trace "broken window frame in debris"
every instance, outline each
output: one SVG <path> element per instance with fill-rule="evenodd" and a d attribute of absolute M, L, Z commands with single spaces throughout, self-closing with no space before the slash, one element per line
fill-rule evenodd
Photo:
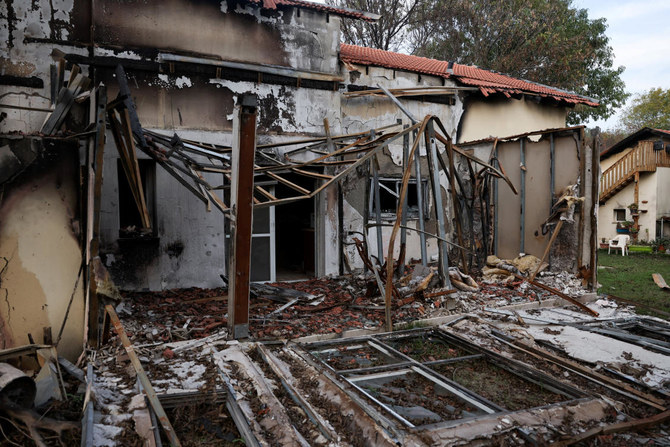
<path fill-rule="evenodd" d="M 581 330 L 592 332 L 622 341 L 640 346 L 646 349 L 666 355 L 670 355 L 670 331 L 667 330 L 667 325 L 660 324 L 653 319 L 639 316 L 641 317 L 618 319 L 601 322 L 591 322 L 583 324 L 574 324 L 575 327 Z"/>
<path fill-rule="evenodd" d="M 575 388 L 560 382 L 519 362 L 509 359 L 468 341 L 441 328 L 433 329 L 421 328 L 370 336 L 349 338 L 344 340 L 312 342 L 299 344 L 303 358 L 313 365 L 334 374 L 344 382 L 356 389 L 358 393 L 372 405 L 383 410 L 384 415 L 396 420 L 405 429 L 435 430 L 453 426 L 484 416 L 495 414 L 500 415 L 533 409 L 564 405 L 587 398 L 586 394 Z M 438 386 L 454 398 L 464 401 L 479 409 L 481 413 L 461 418 L 447 419 L 432 423 L 415 425 L 385 403 L 375 397 L 361 384 L 388 376 L 397 376 L 409 373 L 416 374 Z M 565 400 L 541 406 L 512 410 L 506 409 L 434 370 L 431 366 L 471 361 L 475 359 L 482 359 L 526 381 L 539 386 L 547 391 L 565 396 Z M 433 337 L 441 343 L 462 351 L 465 355 L 430 361 L 421 361 L 399 351 L 392 346 L 394 342 L 417 337 Z M 336 350 L 341 352 L 342 348 L 347 349 L 370 349 L 391 361 L 381 365 L 348 369 L 336 369 L 320 353 Z"/>

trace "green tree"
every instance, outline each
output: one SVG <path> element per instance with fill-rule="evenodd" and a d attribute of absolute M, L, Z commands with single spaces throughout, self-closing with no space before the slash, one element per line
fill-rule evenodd
<path fill-rule="evenodd" d="M 413 22 L 414 52 L 420 55 L 473 65 L 571 91 L 597 99 L 602 105 L 596 109 L 578 106 L 569 115 L 569 123 L 578 123 L 588 118 L 606 119 L 622 106 L 628 96 L 620 76 L 625 67 L 613 67 L 613 53 L 606 34 L 607 24 L 604 18 L 590 20 L 587 10 L 573 7 L 572 0 L 510 0 L 504 1 L 472 0 L 429 0 L 417 14 Z"/>
<path fill-rule="evenodd" d="M 628 95 L 621 77 L 624 67 L 614 67 L 612 49 L 606 34 L 607 24 L 604 18 L 592 20 L 588 16 L 587 10 L 574 7 L 571 0 L 422 0 L 418 4 L 413 0 L 329 0 L 343 6 L 365 10 L 368 3 L 372 3 L 374 12 L 395 17 L 399 14 L 394 7 L 399 4 L 403 19 L 394 19 L 392 23 L 404 23 L 403 30 L 396 32 L 385 23 L 368 24 L 356 36 L 367 36 L 354 39 L 349 25 L 343 25 L 344 39 L 348 42 L 384 49 L 399 48 L 417 55 L 473 65 L 567 90 L 596 99 L 602 105 L 596 109 L 577 105 L 568 116 L 568 123 L 579 123 L 589 118 L 606 119 L 625 103 Z M 368 29 L 387 36 L 384 45 L 379 45 Z"/>
<path fill-rule="evenodd" d="M 408 24 L 420 0 L 326 0 L 326 4 L 370 12 L 380 15 L 380 19 L 376 23 L 353 19 L 342 19 L 341 30 L 346 43 L 386 50 L 399 51 L 409 30 Z"/>
<path fill-rule="evenodd" d="M 670 89 L 665 90 L 661 88 L 653 88 L 648 91 L 635 97 L 631 105 L 623 111 L 620 121 L 620 125 L 629 133 L 635 132 L 643 127 L 647 127 L 670 130 Z"/>

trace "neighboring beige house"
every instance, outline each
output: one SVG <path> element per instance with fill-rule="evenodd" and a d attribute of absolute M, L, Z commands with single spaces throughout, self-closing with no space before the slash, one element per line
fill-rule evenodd
<path fill-rule="evenodd" d="M 598 225 L 598 236 L 600 240 L 614 238 L 617 234 L 617 226 L 622 227 L 624 222 L 634 222 L 634 227 L 638 229 L 638 241 L 651 241 L 659 237 L 670 237 L 670 156 L 670 131 L 645 127 L 602 152 L 600 156 L 600 165 L 602 173 L 600 184 L 600 203 Z"/>

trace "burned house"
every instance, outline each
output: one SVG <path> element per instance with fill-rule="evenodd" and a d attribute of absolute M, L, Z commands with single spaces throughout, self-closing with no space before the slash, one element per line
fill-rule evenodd
<path fill-rule="evenodd" d="M 498 216 L 497 222 L 506 232 L 518 224 L 518 204 L 527 202 L 529 222 L 513 243 L 502 248 L 506 257 L 525 252 L 541 256 L 545 243 L 550 207 L 568 185 L 578 185 L 580 198 L 589 189 L 590 152 L 581 129 L 563 132 L 573 148 L 558 149 L 558 165 L 554 157 L 554 135 L 530 135 L 535 131 L 564 127 L 567 110 L 576 104 L 597 105 L 591 99 L 473 67 L 342 44 L 339 31 L 341 17 L 376 20 L 374 15 L 305 2 L 288 1 L 132 3 L 103 2 L 54 5 L 36 9 L 15 1 L 8 4 L 2 27 L 7 46 L 3 53 L 3 115 L 0 132 L 30 135 L 40 130 L 50 105 L 59 101 L 59 82 L 73 77 L 72 66 L 82 67 L 94 86 L 105 85 L 108 104 L 118 93 L 117 65 L 124 67 L 140 125 L 153 134 L 200 143 L 200 147 L 231 147 L 233 102 L 243 93 L 254 93 L 258 99 L 257 147 L 277 158 L 305 160 L 318 156 L 329 143 L 322 136 L 379 134 L 393 124 L 398 129 L 431 114 L 444 125 L 444 137 L 453 143 L 520 134 L 521 150 L 509 149 L 509 162 L 500 162 L 521 195 L 511 193 L 517 205 L 493 207 L 511 211 L 512 218 Z M 231 178 L 213 166 L 201 175 L 214 189 L 197 199 L 192 193 L 203 185 L 188 188 L 148 155 L 138 150 L 137 167 L 143 193 L 144 212 L 137 205 L 111 130 L 106 131 L 99 212 L 99 256 L 120 288 L 158 290 L 188 286 L 220 287 L 220 275 L 226 275 L 228 235 L 225 217 L 212 209 L 215 195 L 223 199 Z M 252 280 L 261 281 L 341 274 L 364 267 L 351 242 L 351 235 L 363 233 L 367 222 L 376 219 L 375 202 L 378 198 L 382 224 L 394 218 L 402 171 L 403 140 L 398 137 L 374 157 L 378 191 L 372 183 L 372 170 L 360 168 L 313 197 L 279 206 L 260 207 L 254 212 Z M 425 148 L 420 148 L 419 167 L 409 186 L 407 226 L 436 234 Z M 263 175 L 256 183 L 272 198 L 292 192 L 314 191 L 337 171 L 337 165 L 322 165 L 306 174 L 293 169 L 278 179 Z M 565 253 L 574 260 L 578 250 L 580 262 L 568 267 L 574 270 L 587 264 L 590 201 L 579 208 L 575 245 Z M 406 231 L 406 259 L 429 261 L 437 256 L 438 241 L 419 232 Z M 63 212 L 81 235 L 88 222 L 75 215 L 79 198 L 75 187 L 86 184 L 60 170 L 63 183 L 70 186 Z M 368 229 L 369 252 L 384 257 L 379 245 L 386 245 L 391 229 L 385 226 L 377 239 L 375 229 Z M 5 190 L 3 214 L 21 217 L 23 230 L 42 221 L 11 210 L 12 190 Z M 446 190 L 448 179 L 440 174 L 447 222 L 455 219 Z M 40 273 L 33 269 L 35 287 L 44 291 L 37 307 L 50 300 L 51 287 L 40 285 Z M 524 196 L 523 179 L 534 192 L 534 182 L 542 183 L 543 197 Z M 79 263 L 75 251 L 67 275 L 57 275 L 71 285 Z M 493 139 L 475 151 L 482 160 L 492 159 Z M 299 152 L 289 141 L 315 138 L 315 146 Z M 13 269 L 26 254 L 8 264 L 3 287 L 12 287 Z M 63 240 L 77 241 L 67 223 L 59 225 Z M 403 110 L 379 89 L 390 89 L 401 100 Z M 16 250 L 4 243 L 2 256 L 10 260 Z M 525 152 L 534 166 L 528 170 L 518 155 Z M 80 109 L 81 131 L 92 130 Z M 3 235 L 7 237 L 13 217 L 5 217 Z M 512 189 L 500 187 L 499 198 L 505 201 Z M 468 169 L 459 156 L 455 163 L 462 171 Z M 455 238 L 454 225 L 449 225 L 449 239 Z M 207 148 L 196 154 L 206 161 Z"/>
<path fill-rule="evenodd" d="M 572 106 L 598 106 L 593 99 L 475 67 L 344 44 L 340 40 L 340 19 L 377 20 L 376 15 L 298 0 L 172 1 L 164 2 L 51 2 L 40 7 L 10 0 L 0 12 L 0 34 L 8 45 L 1 51 L 0 134 L 0 284 L 7 306 L 0 306 L 1 349 L 45 343 L 72 360 L 101 346 L 98 384 L 123 393 L 99 393 L 97 408 L 126 406 L 133 389 L 115 378 L 114 351 L 106 341 L 113 326 L 141 384 L 170 443 L 180 445 L 152 390 L 168 395 L 171 378 L 152 383 L 143 369 L 154 362 L 134 355 L 134 341 L 161 351 L 156 362 L 179 361 L 179 355 L 233 338 L 295 338 L 315 333 L 342 336 L 344 329 L 366 331 L 350 342 L 306 338 L 299 347 L 229 346 L 212 357 L 221 370 L 230 413 L 246 441 L 291 426 L 284 445 L 335 445 L 341 431 L 381 445 L 418 445 L 473 438 L 476 424 L 485 423 L 488 431 L 531 436 L 517 426 L 561 425 L 573 413 L 581 421 L 603 421 L 611 406 L 581 390 L 495 353 L 506 349 L 529 350 L 498 333 L 490 344 L 466 335 L 487 330 L 485 324 L 455 316 L 502 300 L 508 306 L 533 306 L 567 300 L 592 317 L 599 313 L 571 296 L 571 290 L 596 287 L 598 157 L 583 127 L 566 127 L 566 114 Z M 536 391 L 537 400 L 499 402 L 474 384 L 443 379 L 455 364 L 483 366 Z M 390 377 L 439 390 L 448 411 L 409 408 L 377 394 Z M 335 280 L 313 279 L 322 291 L 281 292 L 278 286 L 257 286 L 250 306 L 248 284 L 361 274 L 365 295 Z M 432 325 L 450 323 L 464 330 L 457 336 L 440 329 L 381 335 L 376 332 L 424 317 L 429 307 L 446 311 Z M 527 280 L 540 290 L 507 297 L 505 288 L 481 289 L 468 274 L 473 270 L 506 277 L 507 284 Z M 293 398 L 319 429 L 310 435 L 294 430 L 283 409 Z M 417 337 L 455 354 L 450 358 L 411 356 L 402 343 Z M 262 404 L 276 409 L 279 419 L 272 422 L 251 411 L 259 402 L 245 406 L 239 383 L 255 387 Z M 337 404 L 348 412 L 340 428 L 320 419 Z M 486 311 L 519 322 L 535 318 L 512 307 Z M 287 391 L 279 405 L 262 377 L 273 375 Z M 330 393 L 327 407 L 313 409 L 320 396 L 310 394 L 316 382 Z M 664 401 L 640 390 L 630 393 L 658 410 Z M 550 286 L 533 280 L 542 269 L 561 273 Z M 532 267 L 506 263 L 525 254 L 535 257 Z M 111 410 L 101 425 L 114 435 L 117 422 Z M 265 309 L 257 303 L 271 294 L 287 293 Z M 307 306 L 332 315 L 299 319 L 292 312 L 316 313 Z M 198 371 L 212 372 L 190 356 L 183 364 Z M 452 280 L 467 297 L 450 300 Z M 172 289 L 205 288 L 189 298 Z M 154 308 L 150 292 L 159 292 L 165 301 Z M 138 300 L 119 305 L 120 290 Z M 422 305 L 413 298 L 433 284 Z M 306 371 L 310 378 L 293 376 L 292 368 Z M 191 316 L 202 302 L 207 315 Z M 211 332 L 228 324 L 230 333 Z M 421 403 L 421 392 L 408 397 Z M 225 284 L 229 295 L 217 292 Z"/>

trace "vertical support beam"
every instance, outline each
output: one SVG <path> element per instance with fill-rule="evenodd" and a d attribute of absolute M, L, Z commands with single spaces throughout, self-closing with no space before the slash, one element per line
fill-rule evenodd
<path fill-rule="evenodd" d="M 376 154 L 371 160 L 373 175 L 374 207 L 375 206 L 376 233 L 377 249 L 377 256 L 380 267 L 384 263 L 383 250 L 383 242 L 381 220 L 380 188 L 379 183 L 379 179 L 378 166 L 379 162 Z M 374 130 L 370 130 L 370 139 L 373 140 L 375 135 Z"/>
<path fill-rule="evenodd" d="M 551 197 L 550 197 L 552 209 L 555 203 L 556 199 L 555 194 L 555 144 L 554 135 L 552 132 L 550 135 L 550 193 Z"/>
<path fill-rule="evenodd" d="M 587 170 L 586 161 L 586 147 L 583 129 L 581 131 L 575 130 L 572 135 L 576 145 L 578 157 L 580 164 L 579 173 L 579 186 L 578 197 L 586 197 Z M 577 261 L 577 268 L 580 269 L 584 266 L 584 242 L 586 234 L 585 226 L 588 212 L 586 208 L 586 201 L 581 201 L 581 203 L 575 207 L 575 211 L 579 205 L 579 219 Z"/>
<path fill-rule="evenodd" d="M 493 195 L 494 213 L 494 217 L 493 254 L 497 256 L 498 255 L 499 247 L 498 221 L 499 217 L 498 207 L 499 207 L 498 199 L 499 193 L 499 181 L 497 177 L 493 179 Z M 495 146 L 494 151 L 495 162 L 494 166 L 499 170 L 500 170 L 499 154 L 497 142 L 499 141 L 497 139 L 494 143 Z"/>
<path fill-rule="evenodd" d="M 640 172 L 636 170 L 634 177 L 634 202 L 638 207 L 639 210 L 639 188 Z M 634 227 L 635 229 L 639 231 L 639 214 L 635 215 L 633 215 Z"/>
<path fill-rule="evenodd" d="M 97 347 L 99 339 L 99 322 L 100 310 L 97 295 L 97 286 L 90 263 L 91 259 L 99 255 L 100 221 L 101 196 L 102 188 L 106 121 L 107 95 L 105 86 L 101 85 L 95 90 L 96 95 L 90 97 L 91 105 L 91 121 L 95 120 L 96 132 L 92 147 L 87 162 L 87 169 L 89 177 L 87 195 L 87 226 L 85 262 L 86 270 L 85 327 L 87 331 L 86 337 L 90 346 Z"/>
<path fill-rule="evenodd" d="M 405 198 L 402 202 L 401 236 L 400 251 L 401 255 L 399 260 L 398 273 L 402 275 L 404 272 L 406 262 L 406 250 L 407 228 L 406 230 L 407 222 L 407 209 L 408 201 L 406 195 Z M 403 156 L 402 167 L 403 173 L 407 166 L 409 154 L 409 134 L 405 134 L 403 137 Z M 421 183 L 419 178 L 416 183 L 417 190 L 421 188 Z M 398 124 L 402 124 L 402 119 L 397 119 Z M 408 125 L 404 125 L 402 129 L 407 129 Z"/>
<path fill-rule="evenodd" d="M 460 248 L 459 248 L 463 269 L 466 274 L 468 273 L 468 265 L 464 248 L 464 243 L 462 231 L 461 210 L 460 204 L 456 190 L 456 181 L 458 178 L 455 168 L 453 149 L 450 140 L 446 145 L 446 151 L 448 156 L 449 164 L 448 172 L 450 185 L 452 203 L 454 208 L 457 235 Z M 463 193 L 464 189 L 462 184 L 459 179 L 458 183 Z M 472 246 L 475 247 L 474 240 Z"/>
<path fill-rule="evenodd" d="M 239 97 L 234 120 L 232 158 L 231 170 L 232 174 L 231 207 L 230 219 L 232 244 L 229 273 L 228 325 L 229 337 L 235 339 L 246 338 L 249 334 L 249 298 L 253 208 L 254 168 L 256 141 L 257 99 L 255 95 L 246 94 Z"/>
<path fill-rule="evenodd" d="M 445 216 L 444 212 L 442 192 L 439 177 L 439 168 L 437 156 L 437 149 L 433 121 L 428 121 L 426 128 L 426 148 L 428 157 L 430 177 L 431 178 L 433 195 L 438 225 L 438 243 L 439 255 L 438 272 L 442 280 L 442 286 L 451 288 L 448 269 L 449 269 L 448 253 Z"/>
<path fill-rule="evenodd" d="M 525 139 L 521 137 L 520 142 L 520 212 L 520 242 L 519 253 L 525 253 L 525 217 L 526 205 L 525 201 L 526 173 L 525 146 Z"/>
<path fill-rule="evenodd" d="M 591 289 L 594 293 L 597 289 L 597 276 L 598 254 L 598 237 L 597 232 L 598 224 L 599 186 L 599 172 L 600 168 L 599 159 L 600 135 L 599 128 L 596 128 L 595 133 L 591 147 L 591 175 L 592 173 L 591 183 L 592 187 L 591 192 L 591 233 L 590 258 L 591 276 L 590 280 L 591 284 Z"/>
<path fill-rule="evenodd" d="M 423 185 L 421 173 L 421 161 L 418 149 L 414 154 L 414 158 L 415 176 L 417 184 L 417 203 L 419 210 L 419 220 L 421 260 L 423 266 L 427 266 L 428 260 L 427 255 L 424 214 L 423 191 Z M 417 132 L 413 132 L 414 144 L 416 144 Z"/>

